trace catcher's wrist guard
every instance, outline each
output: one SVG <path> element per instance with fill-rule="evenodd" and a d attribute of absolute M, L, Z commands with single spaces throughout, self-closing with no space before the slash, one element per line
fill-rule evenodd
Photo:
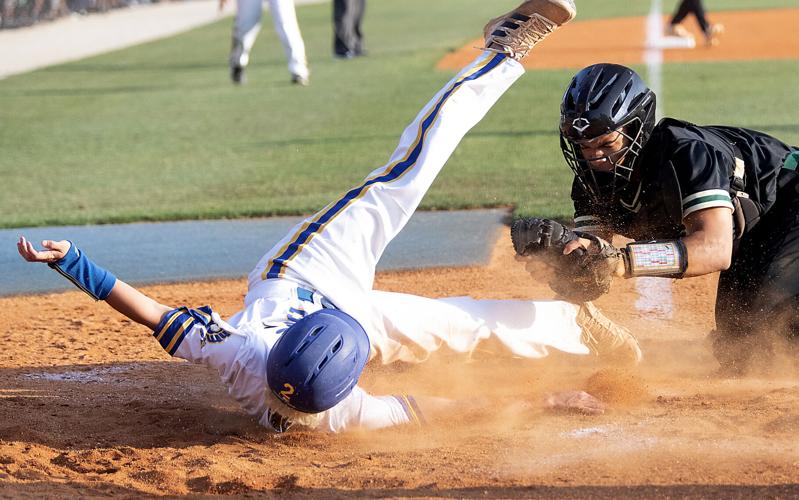
<path fill-rule="evenodd" d="M 70 241 L 70 248 L 63 258 L 56 262 L 47 265 L 59 272 L 76 286 L 96 300 L 104 300 L 110 293 L 117 279 L 113 274 L 94 263 Z"/>
<path fill-rule="evenodd" d="M 631 242 L 622 250 L 625 266 L 625 277 L 631 277 L 647 276 L 658 277 L 683 278 L 688 265 L 687 252 L 684 243 L 679 239 L 673 240 L 658 240 L 647 242 Z"/>

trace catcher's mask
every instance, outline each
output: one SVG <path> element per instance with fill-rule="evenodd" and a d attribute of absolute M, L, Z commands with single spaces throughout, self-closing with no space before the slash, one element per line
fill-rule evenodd
<path fill-rule="evenodd" d="M 370 343 L 365 331 L 358 321 L 342 311 L 333 309 L 322 309 L 306 316 L 289 327 L 278 340 L 269 353 L 267 360 L 267 379 L 270 390 L 282 402 L 291 408 L 306 413 L 318 413 L 333 407 L 349 395 L 359 378 L 370 353 Z"/>
<path fill-rule="evenodd" d="M 655 125 L 656 96 L 645 84 L 638 74 L 625 66 L 604 63 L 587 67 L 575 75 L 564 95 L 561 106 L 560 135 L 561 148 L 565 158 L 583 188 L 595 203 L 604 204 L 620 198 L 623 192 L 636 192 L 638 182 L 635 173 L 639 156 Z M 623 136 L 625 143 L 621 150 L 605 157 L 612 166 L 612 170 L 605 172 L 594 170 L 583 156 L 580 144 L 617 130 Z"/>

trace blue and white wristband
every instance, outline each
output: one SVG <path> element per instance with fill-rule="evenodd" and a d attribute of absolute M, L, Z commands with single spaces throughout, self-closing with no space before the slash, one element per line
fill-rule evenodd
<path fill-rule="evenodd" d="M 104 300 L 109 295 L 115 284 L 117 279 L 113 274 L 94 263 L 70 241 L 70 248 L 64 257 L 56 262 L 47 265 L 53 268 L 79 288 L 96 300 Z"/>

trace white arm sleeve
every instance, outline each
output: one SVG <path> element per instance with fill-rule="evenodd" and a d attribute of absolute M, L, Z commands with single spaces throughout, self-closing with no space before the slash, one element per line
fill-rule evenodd
<path fill-rule="evenodd" d="M 410 423 L 421 426 L 425 420 L 412 396 L 405 395 L 372 397 L 357 385 L 348 397 L 331 409 L 327 411 L 319 429 L 331 432 L 340 432 L 356 428 L 367 429 L 377 429 Z"/>
<path fill-rule="evenodd" d="M 224 381 L 229 375 L 235 359 L 241 347 L 246 341 L 246 337 L 234 334 L 220 326 L 221 319 L 207 306 L 196 309 L 191 309 L 184 307 L 174 309 L 165 315 L 153 332 L 154 337 L 158 340 L 163 349 L 172 356 L 198 363 L 202 363 L 217 369 Z"/>
<path fill-rule="evenodd" d="M 207 307 L 192 309 L 182 307 L 173 310 L 166 314 L 154 331 L 154 335 L 164 349 L 172 356 L 207 365 L 217 370 L 222 381 L 227 387 L 229 392 L 250 415 L 261 419 L 268 409 L 265 404 L 266 370 L 265 366 L 266 354 L 265 344 L 243 334 L 226 323 Z"/>

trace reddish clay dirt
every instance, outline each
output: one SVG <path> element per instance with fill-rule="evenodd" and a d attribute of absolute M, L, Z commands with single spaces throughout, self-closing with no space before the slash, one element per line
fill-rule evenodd
<path fill-rule="evenodd" d="M 597 303 L 614 319 L 632 328 L 639 335 L 647 359 L 634 371 L 601 366 L 589 358 L 559 355 L 536 361 L 484 355 L 469 360 L 443 352 L 421 365 L 368 366 L 363 381 L 366 388 L 379 393 L 405 392 L 463 398 L 479 396 L 493 403 L 484 412 L 453 416 L 445 425 L 337 435 L 292 431 L 283 435 L 268 434 L 236 406 L 211 369 L 168 358 L 146 330 L 77 292 L 0 299 L 0 321 L 5 347 L 0 353 L 0 497 L 192 496 L 227 495 L 270 497 L 542 497 L 594 498 L 691 496 L 732 498 L 799 497 L 799 372 L 771 361 L 768 373 L 727 380 L 714 374 L 717 367 L 702 339 L 712 327 L 713 277 L 673 282 L 673 310 L 641 310 L 635 281 L 620 281 Z M 377 288 L 434 296 L 470 295 L 481 298 L 549 298 L 546 268 L 533 280 L 513 258 L 510 246 L 503 234 L 488 266 L 380 274 Z M 238 310 L 246 285 L 243 280 L 149 286 L 144 290 L 164 303 L 202 305 L 210 302 L 226 316 Z M 551 413 L 538 406 L 547 391 L 584 388 L 604 398 L 610 409 L 602 416 Z"/>
<path fill-rule="evenodd" d="M 698 46 L 693 49 L 670 49 L 663 52 L 663 62 L 736 61 L 771 59 L 799 59 L 799 41 L 793 34 L 799 21 L 799 9 L 794 8 L 753 11 L 722 11 L 709 13 L 711 21 L 725 25 L 726 32 L 719 37 L 719 46 L 707 47 L 693 18 L 685 20 L 682 25 L 693 33 Z M 641 64 L 644 60 L 646 19 L 642 17 L 581 21 L 577 19 L 565 29 L 556 31 L 551 37 L 523 61 L 525 67 L 531 69 L 581 68 L 595 63 L 610 62 L 627 65 Z M 444 57 L 437 66 L 442 69 L 457 70 L 476 56 L 483 39 L 476 39 Z M 599 33 L 602 40 L 602 49 L 598 51 L 595 41 Z"/>

